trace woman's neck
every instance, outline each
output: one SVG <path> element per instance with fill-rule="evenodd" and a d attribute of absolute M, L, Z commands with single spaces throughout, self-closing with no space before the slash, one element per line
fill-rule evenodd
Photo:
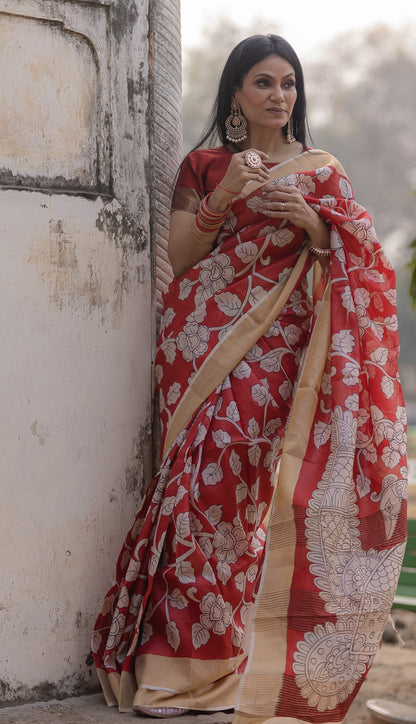
<path fill-rule="evenodd" d="M 252 148 L 262 151 L 268 155 L 271 162 L 278 162 L 285 160 L 302 151 L 303 147 L 299 142 L 288 143 L 285 136 L 280 132 L 273 131 L 269 134 L 263 131 L 257 132 L 253 130 L 249 134 L 247 139 L 240 145 L 243 151 Z"/>

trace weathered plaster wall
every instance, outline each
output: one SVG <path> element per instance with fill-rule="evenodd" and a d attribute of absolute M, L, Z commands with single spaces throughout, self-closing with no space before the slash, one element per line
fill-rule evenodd
<path fill-rule="evenodd" d="M 91 627 L 110 581 L 111 569 L 151 471 L 151 373 L 155 316 L 155 234 L 151 212 L 152 190 L 159 176 L 152 170 L 150 147 L 161 147 L 152 112 L 158 102 L 153 83 L 149 38 L 153 31 L 153 47 L 163 47 L 150 24 L 159 6 L 178 21 L 179 0 L 150 1 L 141 0 L 0 0 L 0 328 L 2 341 L 0 431 L 0 699 L 2 704 L 76 694 L 97 686 L 94 673 L 86 663 Z M 179 140 L 173 138 L 162 190 L 157 191 L 161 211 L 168 205 Z M 180 87 L 179 77 L 172 89 L 165 84 L 164 93 L 172 98 Z"/>

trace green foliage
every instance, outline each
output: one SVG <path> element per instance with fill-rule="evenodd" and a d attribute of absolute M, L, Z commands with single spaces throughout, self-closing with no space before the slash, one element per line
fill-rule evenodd
<path fill-rule="evenodd" d="M 413 251 L 413 255 L 410 262 L 407 265 L 410 271 L 409 293 L 412 303 L 414 310 L 416 307 L 416 238 L 411 242 L 410 247 Z"/>

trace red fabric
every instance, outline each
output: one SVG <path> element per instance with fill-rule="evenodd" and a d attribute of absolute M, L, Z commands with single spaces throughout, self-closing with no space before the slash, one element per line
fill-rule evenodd
<path fill-rule="evenodd" d="M 355 202 L 348 180 L 330 164 L 321 169 L 289 173 L 280 181 L 296 185 L 331 228 L 331 347 L 300 483 L 296 487 L 293 503 L 297 529 L 297 549 L 288 624 L 286 676 L 276 716 L 301 716 L 314 723 L 342 719 L 370 664 L 378 639 L 373 637 L 367 652 L 359 650 L 354 664 L 342 657 L 343 647 L 351 647 L 350 630 L 366 599 L 370 614 L 377 591 L 371 590 L 371 581 L 380 588 L 390 576 L 379 615 L 386 618 L 397 579 L 405 534 L 405 416 L 397 370 L 398 343 L 393 271 L 380 249 L 368 213 Z M 120 554 L 113 583 L 96 623 L 92 644 L 96 666 L 107 671 L 134 671 L 134 658 L 146 653 L 203 659 L 228 659 L 242 654 L 242 638 L 262 562 L 264 535 L 262 521 L 272 496 L 272 478 L 280 453 L 303 353 L 307 346 L 314 312 L 307 291 L 308 264 L 281 315 L 218 388 L 209 395 L 168 452 L 157 475 L 150 486 Z M 261 189 L 233 203 L 214 250 L 184 276 L 172 282 L 166 294 L 155 368 L 160 394 L 163 438 L 172 416 L 193 375 L 226 332 L 279 281 L 289 277 L 304 241 L 304 230 L 263 216 Z M 177 183 L 206 195 L 223 176 L 230 157 L 225 148 L 194 152 L 183 164 Z M 352 456 L 348 505 L 336 510 L 337 503 L 326 501 L 322 486 L 334 448 L 334 436 L 343 426 Z M 317 541 L 323 525 L 327 539 L 347 540 L 343 568 L 362 554 L 362 568 L 355 566 L 346 598 L 340 571 L 328 572 L 322 559 L 329 552 Z M 321 635 L 328 655 L 320 668 L 326 678 L 318 692 L 310 690 L 310 653 Z M 343 687 L 334 642 L 337 636 L 344 666 L 354 671 Z M 381 563 L 381 550 L 392 554 L 384 560 L 385 579 L 372 575 Z M 362 588 L 369 584 L 371 591 L 363 600 Z M 321 515 L 326 504 L 330 517 Z"/>

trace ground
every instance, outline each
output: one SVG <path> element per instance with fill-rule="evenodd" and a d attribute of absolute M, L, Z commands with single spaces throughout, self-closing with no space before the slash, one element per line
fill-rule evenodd
<path fill-rule="evenodd" d="M 392 643 L 385 642 L 377 654 L 372 668 L 345 720 L 344 724 L 370 724 L 370 719 L 366 705 L 367 699 L 380 698 L 403 703 L 416 707 L 416 613 L 408 611 L 394 610 L 393 618 L 406 646 L 400 646 L 392 629 L 386 628 L 385 639 L 392 638 Z M 0 724 L 126 724 L 131 721 L 153 724 L 162 720 L 150 718 L 139 718 L 132 714 L 119 714 L 117 710 L 106 707 L 103 697 L 99 694 L 74 699 L 0 709 Z M 232 714 L 217 714 L 205 714 L 186 716 L 172 720 L 181 724 L 228 724 L 232 722 Z"/>

